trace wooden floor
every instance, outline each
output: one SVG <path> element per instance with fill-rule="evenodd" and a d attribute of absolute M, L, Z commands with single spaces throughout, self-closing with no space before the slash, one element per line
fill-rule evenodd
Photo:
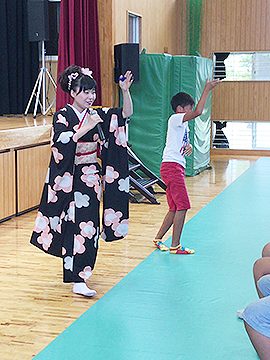
<path fill-rule="evenodd" d="M 154 250 L 151 243 L 167 209 L 165 194 L 159 196 L 160 205 L 142 204 L 131 204 L 131 210 L 130 217 L 131 221 L 129 234 L 126 240 L 120 241 L 113 244 L 100 243 L 100 250 L 94 274 L 91 280 L 91 286 L 98 291 L 98 296 L 94 299 L 87 299 L 71 293 L 71 285 L 62 283 L 62 265 L 61 260 L 44 254 L 30 245 L 29 240 L 32 230 L 35 217 L 35 211 L 1 223 L 0 228 L 0 241 L 1 245 L 0 260 L 0 280 L 1 292 L 0 303 L 1 309 L 0 334 L 0 360 L 26 360 L 30 359 L 67 327 L 79 316 L 90 307 L 129 272 Z M 187 178 L 187 184 L 193 208 L 188 212 L 188 220 L 247 169 L 257 158 L 231 158 L 224 156 L 212 159 L 212 168 L 195 177 Z"/>

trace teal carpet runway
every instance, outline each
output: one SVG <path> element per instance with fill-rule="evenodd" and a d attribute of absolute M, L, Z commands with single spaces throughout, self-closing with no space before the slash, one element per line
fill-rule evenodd
<path fill-rule="evenodd" d="M 262 246 L 270 240 L 270 158 L 262 158 L 204 208 L 185 225 L 182 241 L 184 245 L 196 249 L 196 255 L 180 256 L 155 251 L 33 359 L 38 360 L 188 360 L 253 360 L 258 359 L 244 330 L 243 323 L 236 316 L 236 311 L 257 298 L 252 277 L 252 268 L 254 260 L 260 257 Z"/>

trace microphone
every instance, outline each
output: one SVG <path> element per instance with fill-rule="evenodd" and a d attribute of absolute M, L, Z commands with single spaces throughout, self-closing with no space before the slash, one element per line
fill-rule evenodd
<path fill-rule="evenodd" d="M 96 123 L 98 124 L 96 126 L 98 131 L 99 137 L 101 141 L 105 141 L 105 136 L 101 126 L 100 123 Z M 92 109 L 88 109 L 87 111 L 91 116 L 96 115 L 98 115 L 97 111 Z"/>

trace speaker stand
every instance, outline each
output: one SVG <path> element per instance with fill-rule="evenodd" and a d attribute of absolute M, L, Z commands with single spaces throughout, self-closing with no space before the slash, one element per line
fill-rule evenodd
<path fill-rule="evenodd" d="M 49 81 L 51 81 L 55 91 L 56 87 L 56 84 L 52 76 L 48 70 L 45 65 L 45 44 L 44 40 L 42 41 L 41 42 L 41 51 L 42 67 L 41 67 L 37 78 L 31 95 L 24 113 L 25 116 L 27 116 L 29 108 L 31 104 L 34 97 L 35 96 L 36 97 L 35 102 L 33 117 L 36 118 L 38 104 L 39 104 L 41 111 L 42 115 L 46 115 L 50 109 L 51 109 L 54 104 L 56 100 L 56 95 L 54 98 L 51 104 L 46 108 L 46 96 L 47 98 L 46 89 L 46 74 L 48 77 Z M 41 92 L 42 96 L 41 101 L 40 100 Z M 41 91 L 41 86 L 42 88 L 42 92 Z"/>

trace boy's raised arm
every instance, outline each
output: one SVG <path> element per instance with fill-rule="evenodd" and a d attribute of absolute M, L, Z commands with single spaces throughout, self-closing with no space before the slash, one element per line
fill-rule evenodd
<path fill-rule="evenodd" d="M 212 89 L 218 85 L 221 81 L 218 79 L 214 79 L 216 80 L 207 80 L 203 92 L 199 101 L 194 111 L 192 111 L 189 113 L 187 113 L 184 115 L 183 122 L 192 120 L 193 119 L 202 114 L 208 95 Z"/>

